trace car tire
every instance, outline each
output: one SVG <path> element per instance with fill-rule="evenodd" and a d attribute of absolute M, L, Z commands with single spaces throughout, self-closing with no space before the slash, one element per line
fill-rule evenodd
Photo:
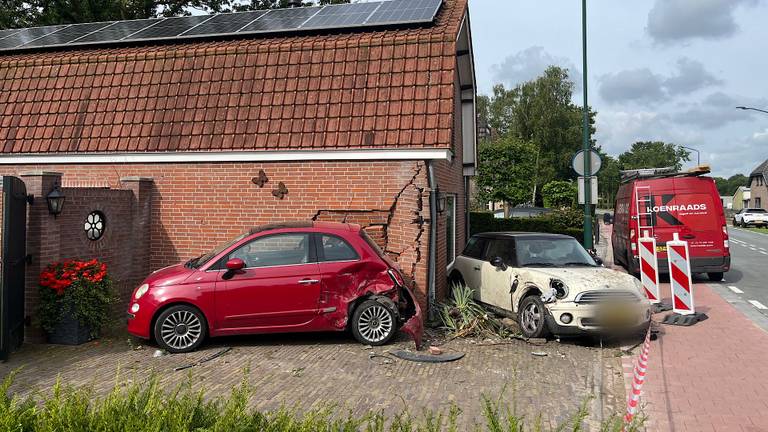
<path fill-rule="evenodd" d="M 549 329 L 546 320 L 546 312 L 545 307 L 538 295 L 530 295 L 522 300 L 518 309 L 518 320 L 523 336 L 530 338 L 543 338 L 549 335 Z"/>
<path fill-rule="evenodd" d="M 383 303 L 375 300 L 366 300 L 359 305 L 354 311 L 352 318 L 351 328 L 354 338 L 364 345 L 378 346 L 383 345 L 390 341 L 394 336 L 397 330 L 397 320 L 394 311 L 389 307 Z"/>
<path fill-rule="evenodd" d="M 719 282 L 723 280 L 724 274 L 723 272 L 711 272 L 707 273 L 709 280 L 713 282 Z"/>
<path fill-rule="evenodd" d="M 208 329 L 207 322 L 204 316 L 197 308 L 187 305 L 176 305 L 165 310 L 159 315 L 155 321 L 153 333 L 154 333 L 155 340 L 160 347 L 170 353 L 182 353 L 194 351 L 202 344 L 206 337 Z"/>

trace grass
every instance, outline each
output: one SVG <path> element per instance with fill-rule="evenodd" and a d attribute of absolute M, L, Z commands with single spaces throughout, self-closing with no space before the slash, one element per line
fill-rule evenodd
<path fill-rule="evenodd" d="M 765 234 L 768 234 L 768 228 L 762 228 L 751 227 L 747 228 L 743 228 L 747 230 Z"/>
<path fill-rule="evenodd" d="M 168 432 L 204 431 L 219 432 L 261 431 L 268 432 L 429 432 L 466 430 L 461 424 L 462 412 L 455 404 L 446 412 L 425 412 L 419 416 L 413 416 L 406 411 L 388 418 L 382 411 L 358 415 L 342 411 L 331 405 L 301 413 L 295 409 L 283 408 L 270 412 L 262 412 L 249 407 L 253 389 L 245 378 L 227 397 L 211 399 L 205 397 L 205 392 L 192 390 L 190 381 L 166 392 L 155 377 L 142 384 L 116 385 L 106 397 L 97 398 L 90 389 L 64 386 L 60 381 L 55 384 L 49 395 L 23 398 L 8 394 L 15 374 L 10 374 L 0 386 L 0 430 L 12 432 L 47 432 L 92 431 L 99 432 L 135 432 L 139 431 Z M 529 424 L 526 418 L 516 415 L 502 399 L 482 398 L 482 421 L 474 424 L 470 430 L 495 432 L 554 431 L 582 431 L 584 422 L 588 415 L 587 405 L 590 400 L 585 400 L 581 407 L 567 422 L 552 429 L 545 429 L 539 416 Z M 621 418 L 617 416 L 601 425 L 602 432 L 620 432 L 622 427 Z M 642 419 L 629 426 L 628 431 L 637 431 L 642 425 Z"/>

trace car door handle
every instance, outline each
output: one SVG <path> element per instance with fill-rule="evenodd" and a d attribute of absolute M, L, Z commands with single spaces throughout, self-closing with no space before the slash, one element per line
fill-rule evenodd
<path fill-rule="evenodd" d="M 319 280 L 313 279 L 302 279 L 304 280 L 299 280 L 298 283 L 304 285 L 309 285 L 319 283 Z"/>
<path fill-rule="evenodd" d="M 472 268 L 476 271 L 480 271 L 482 269 L 479 267 L 474 267 Z"/>

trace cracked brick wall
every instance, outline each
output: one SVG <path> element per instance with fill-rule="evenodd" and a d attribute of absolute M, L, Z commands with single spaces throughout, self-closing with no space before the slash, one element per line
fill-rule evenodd
<path fill-rule="evenodd" d="M 419 223 L 419 217 L 429 219 L 429 205 L 426 167 L 424 161 L 313 161 L 285 163 L 234 163 L 150 164 L 11 166 L 3 166 L 3 174 L 42 169 L 63 173 L 63 184 L 76 180 L 79 184 L 107 184 L 113 188 L 126 188 L 119 179 L 126 176 L 153 177 L 149 223 L 148 271 L 174 264 L 202 253 L 256 225 L 275 222 L 310 219 L 344 221 L 364 225 L 409 276 L 415 280 L 417 296 L 426 307 L 426 292 L 429 231 L 428 223 Z M 270 193 L 278 182 L 284 182 L 289 192 L 281 201 Z M 263 168 L 269 180 L 262 189 L 251 181 Z"/>

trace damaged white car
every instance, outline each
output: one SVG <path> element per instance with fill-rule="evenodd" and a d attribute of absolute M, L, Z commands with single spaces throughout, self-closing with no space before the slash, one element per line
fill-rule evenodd
<path fill-rule="evenodd" d="M 647 326 L 651 316 L 650 303 L 642 293 L 642 284 L 632 276 L 603 267 L 573 237 L 555 234 L 510 232 L 506 233 L 485 233 L 472 236 L 465 249 L 448 267 L 449 282 L 467 285 L 473 289 L 476 300 L 517 319 L 524 336 L 534 338 L 545 337 L 550 334 L 561 335 L 574 335 L 586 333 L 603 333 L 630 332 Z"/>

